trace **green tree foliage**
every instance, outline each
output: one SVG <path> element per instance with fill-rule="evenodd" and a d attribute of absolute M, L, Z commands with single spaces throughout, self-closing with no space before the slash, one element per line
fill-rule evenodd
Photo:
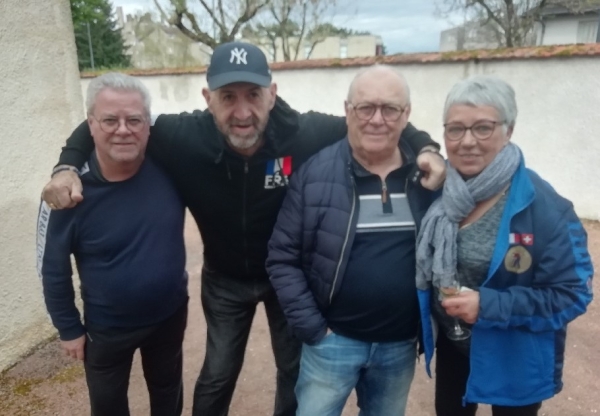
<path fill-rule="evenodd" d="M 70 0 L 71 10 L 78 57 L 79 69 L 126 67 L 130 65 L 129 58 L 125 53 L 125 46 L 113 12 L 113 7 L 109 0 Z"/>

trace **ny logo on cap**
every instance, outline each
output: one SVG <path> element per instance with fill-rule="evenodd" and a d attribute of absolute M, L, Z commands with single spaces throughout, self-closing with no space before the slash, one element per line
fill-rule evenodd
<path fill-rule="evenodd" d="M 239 49 L 235 48 L 231 50 L 230 64 L 231 63 L 233 63 L 235 58 L 235 63 L 238 65 L 242 64 L 247 65 L 247 61 L 246 59 L 247 55 L 247 51 L 243 48 Z"/>

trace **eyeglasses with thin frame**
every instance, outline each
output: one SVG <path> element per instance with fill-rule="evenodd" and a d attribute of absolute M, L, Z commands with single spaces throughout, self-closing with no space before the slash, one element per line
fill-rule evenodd
<path fill-rule="evenodd" d="M 470 130 L 474 138 L 478 140 L 486 140 L 491 137 L 498 126 L 505 124 L 505 121 L 481 120 L 468 127 L 461 123 L 448 123 L 444 124 L 444 133 L 447 140 L 452 141 L 458 141 L 463 139 L 466 134 L 467 130 Z"/>
<path fill-rule="evenodd" d="M 121 119 L 114 117 L 107 117 L 99 119 L 92 115 L 92 116 L 99 124 L 102 131 L 109 134 L 115 133 L 119 128 L 121 124 Z M 147 121 L 145 117 L 139 116 L 132 116 L 124 119 L 125 125 L 128 130 L 133 133 L 139 133 L 144 127 Z"/>
<path fill-rule="evenodd" d="M 399 105 L 386 104 L 378 105 L 370 103 L 357 103 L 359 104 L 348 103 L 347 105 L 353 109 L 356 115 L 360 120 L 367 121 L 372 119 L 378 109 L 380 110 L 383 119 L 388 122 L 393 122 L 399 120 L 406 108 Z"/>

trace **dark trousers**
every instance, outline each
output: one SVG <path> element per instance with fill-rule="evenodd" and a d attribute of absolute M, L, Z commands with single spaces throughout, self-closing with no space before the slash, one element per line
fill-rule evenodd
<path fill-rule="evenodd" d="M 127 393 L 133 357 L 136 350 L 140 349 L 143 370 L 150 398 L 150 416 L 181 416 L 183 401 L 182 364 L 182 344 L 187 321 L 187 300 L 176 313 L 160 324 L 142 328 L 108 328 L 86 324 L 87 332 L 84 365 L 89 392 L 92 416 L 130 416 Z"/>
<path fill-rule="evenodd" d="M 227 416 L 237 380 L 243 364 L 245 351 L 256 307 L 259 302 L 264 302 L 271 338 L 277 372 L 277 379 L 274 416 L 294 416 L 297 406 L 294 390 L 298 375 L 301 343 L 289 334 L 286 321 L 273 289 L 267 279 L 246 281 L 222 275 L 204 268 L 202 272 L 201 295 L 202 304 L 207 325 L 207 339 L 205 360 L 199 377 L 195 386 L 192 416 Z"/>
<path fill-rule="evenodd" d="M 462 398 L 465 394 L 467 381 L 470 370 L 469 358 L 454 347 L 441 330 L 437 342 L 436 356 L 435 405 L 437 416 L 472 416 L 476 415 L 478 405 L 474 403 L 467 403 L 465 407 L 462 406 Z M 492 406 L 492 416 L 537 416 L 542 403 L 534 403 L 529 405 L 516 407 L 500 406 Z"/>

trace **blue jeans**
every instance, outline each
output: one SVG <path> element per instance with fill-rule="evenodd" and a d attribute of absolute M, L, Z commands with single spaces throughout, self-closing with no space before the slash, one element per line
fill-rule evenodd
<path fill-rule="evenodd" d="M 417 352 L 415 339 L 401 342 L 371 343 L 355 340 L 331 333 L 315 346 L 303 345 L 300 367 L 300 374 L 295 390 L 298 403 L 297 416 L 340 416 L 352 389 L 356 388 L 360 411 L 359 416 L 404 416 L 409 389 L 414 375 Z"/>

